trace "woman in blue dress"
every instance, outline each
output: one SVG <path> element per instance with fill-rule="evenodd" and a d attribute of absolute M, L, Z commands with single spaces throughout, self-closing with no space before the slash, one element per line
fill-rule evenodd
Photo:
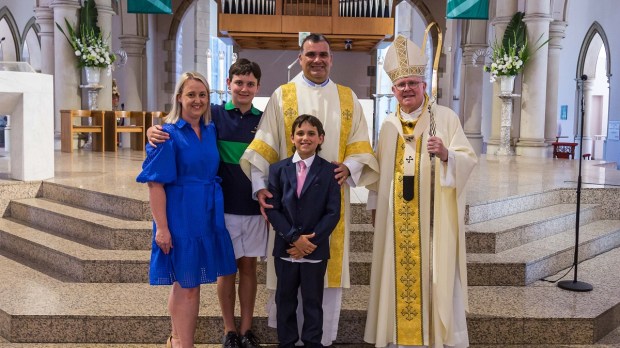
<path fill-rule="evenodd" d="M 146 146 L 147 155 L 136 181 L 148 183 L 150 204 L 154 221 L 153 226 L 154 231 L 149 275 L 150 285 L 173 285 L 168 303 L 172 326 L 171 335 L 167 343 L 167 347 L 193 347 L 200 300 L 200 284 L 215 282 L 218 276 L 228 275 L 236 272 L 235 256 L 230 238 L 224 223 L 223 197 L 217 174 L 220 159 L 216 144 L 216 130 L 210 118 L 209 89 L 204 76 L 194 72 L 187 72 L 182 75 L 177 84 L 172 102 L 173 108 L 165 120 L 164 130 L 170 134 L 170 139 L 156 147 Z"/>

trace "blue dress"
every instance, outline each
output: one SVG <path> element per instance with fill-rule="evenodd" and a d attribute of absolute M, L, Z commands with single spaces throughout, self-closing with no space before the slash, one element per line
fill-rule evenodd
<path fill-rule="evenodd" d="M 136 180 L 143 183 L 156 182 L 164 184 L 166 196 L 166 213 L 173 247 L 167 256 L 155 243 L 155 223 L 153 223 L 153 235 L 149 277 L 151 285 L 170 285 L 177 281 L 185 289 L 216 281 L 217 277 L 236 273 L 236 263 L 231 240 L 224 223 L 223 194 L 217 174 L 220 158 L 217 150 L 215 125 L 211 123 L 205 126 L 201 119 L 201 141 L 196 135 L 190 124 L 181 119 L 175 124 L 164 124 L 163 129 L 170 134 L 170 139 L 154 148 L 147 144 L 146 148 L 147 156 Z"/>

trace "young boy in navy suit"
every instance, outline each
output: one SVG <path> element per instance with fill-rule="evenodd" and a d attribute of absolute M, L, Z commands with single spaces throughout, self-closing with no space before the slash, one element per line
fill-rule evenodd
<path fill-rule="evenodd" d="M 276 293 L 277 323 L 277 332 L 280 348 L 292 348 L 299 339 L 297 324 L 296 309 L 298 305 L 298 291 L 301 291 L 304 319 L 301 336 L 301 340 L 306 348 L 321 348 L 323 317 L 322 305 L 324 285 L 324 278 L 329 257 L 329 237 L 340 219 L 341 191 L 333 172 L 337 166 L 316 155 L 324 139 L 325 132 L 319 119 L 310 115 L 301 115 L 293 121 L 291 138 L 295 151 L 294 155 L 270 166 L 268 187 L 273 196 L 268 202 L 274 207 L 265 211 L 277 235 L 275 239 L 273 252 L 277 281 Z"/>

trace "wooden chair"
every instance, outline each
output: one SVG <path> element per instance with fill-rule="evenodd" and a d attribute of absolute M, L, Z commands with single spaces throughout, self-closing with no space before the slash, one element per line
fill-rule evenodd
<path fill-rule="evenodd" d="M 116 152 L 118 147 L 117 142 L 117 137 L 119 133 L 131 133 L 131 148 L 134 150 L 144 151 L 145 137 L 145 111 L 106 111 L 104 116 L 105 140 L 105 151 L 109 151 Z"/>
<path fill-rule="evenodd" d="M 70 153 L 73 152 L 73 138 L 74 134 L 85 133 L 92 133 L 92 151 L 103 151 L 105 140 L 104 112 L 99 110 L 61 110 L 61 151 Z M 79 146 L 79 139 L 78 141 L 78 148 Z"/>
<path fill-rule="evenodd" d="M 146 132 L 151 126 L 155 125 L 159 125 L 163 124 L 163 118 L 167 115 L 165 112 L 157 111 L 154 111 L 150 112 L 146 112 L 145 119 L 145 143 L 149 142 L 148 141 L 146 137 Z"/>

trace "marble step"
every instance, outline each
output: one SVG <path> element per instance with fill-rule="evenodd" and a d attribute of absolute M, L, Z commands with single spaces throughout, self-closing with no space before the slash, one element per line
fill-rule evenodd
<path fill-rule="evenodd" d="M 466 225 L 466 243 L 468 253 L 497 253 L 529 243 L 533 241 L 547 237 L 575 226 L 576 210 L 575 204 L 557 204 L 493 219 Z M 597 204 L 580 204 L 580 226 L 596 220 L 599 216 Z"/>
<path fill-rule="evenodd" d="M 370 211 L 366 210 L 366 203 L 351 203 L 351 224 L 370 224 L 372 223 Z"/>
<path fill-rule="evenodd" d="M 70 205 L 80 207 L 94 211 L 134 220 L 150 221 L 152 219 L 148 201 L 131 198 L 108 193 L 95 191 L 82 188 L 44 181 L 41 185 L 38 196 Z M 115 185 L 119 183 L 105 183 L 101 182 L 101 187 L 102 191 L 107 185 Z"/>
<path fill-rule="evenodd" d="M 557 234 L 495 254 L 477 254 L 471 253 L 467 255 L 468 279 L 468 284 L 474 286 L 523 286 L 554 274 L 564 268 L 570 267 L 574 261 L 574 252 L 575 232 L 573 228 Z M 620 220 L 600 220 L 580 226 L 579 260 L 583 261 L 620 246 Z"/>
<path fill-rule="evenodd" d="M 135 344 L 163 343 L 169 332 L 169 319 L 166 302 L 171 287 L 134 284 L 65 283 L 7 258 L 0 256 L 0 279 L 0 334 L 10 342 L 64 343 Z M 542 344 L 593 344 L 620 325 L 620 294 L 617 290 L 620 285 L 620 276 L 615 272 L 609 273 L 609 267 L 620 262 L 620 249 L 616 249 L 583 262 L 580 266 L 584 279 L 594 285 L 594 291 L 587 293 L 574 293 L 562 290 L 551 284 L 540 282 L 524 287 L 470 287 L 468 324 L 471 345 L 520 345 L 526 347 Z M 346 344 L 362 348 L 369 286 L 359 285 L 343 291 L 343 302 L 337 344 Z M 200 310 L 197 334 L 197 343 L 219 344 L 222 333 L 222 325 L 214 285 L 202 285 Z M 264 343 L 275 343 L 275 331 L 266 326 L 266 304 L 268 293 L 263 285 L 259 285 L 255 313 L 254 330 Z"/>
<path fill-rule="evenodd" d="M 35 228 L 20 223 L 10 218 L 0 218 L 0 250 L 23 259 L 30 266 L 68 281 L 90 283 L 94 282 L 109 283 L 148 282 L 148 264 L 151 252 L 147 250 L 110 250 L 98 249 L 68 239 L 44 232 Z"/>
<path fill-rule="evenodd" d="M 562 190 L 557 189 L 543 192 L 512 196 L 490 201 L 480 202 L 468 204 L 466 208 L 465 221 L 466 224 L 474 224 L 504 217 L 519 213 L 525 212 L 565 202 L 562 201 Z"/>
<path fill-rule="evenodd" d="M 148 221 L 129 220 L 80 208 L 43 198 L 30 198 L 11 201 L 8 208 L 8 214 L 14 219 L 19 220 L 33 227 L 78 241 L 96 248 L 107 249 L 150 250 L 152 235 L 152 223 Z"/>
<path fill-rule="evenodd" d="M 370 253 L 373 249 L 373 239 L 374 229 L 371 224 L 351 224 L 350 245 L 350 250 L 353 252 L 366 252 Z"/>
<path fill-rule="evenodd" d="M 9 218 L 1 218 L 0 223 L 0 249 L 6 252 L 19 257 L 40 271 L 47 272 L 66 281 L 92 283 L 111 283 L 115 282 L 126 283 L 137 283 L 148 282 L 148 267 L 150 256 L 150 250 L 115 250 L 99 249 L 55 235 L 47 233 Z M 371 253 L 353 252 L 350 255 L 350 276 L 352 284 L 369 284 L 370 270 Z M 266 262 L 259 262 L 257 269 L 260 284 L 265 282 L 266 268 Z"/>

